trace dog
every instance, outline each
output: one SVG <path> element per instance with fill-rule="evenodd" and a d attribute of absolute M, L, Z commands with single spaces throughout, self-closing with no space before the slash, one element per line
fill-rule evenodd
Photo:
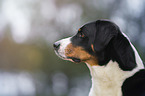
<path fill-rule="evenodd" d="M 140 57 L 137 51 L 130 41 L 128 37 L 122 32 L 121 32 L 119 27 L 114 23 L 108 20 L 96 20 L 98 21 L 91 22 L 86 24 L 82 26 L 74 36 L 63 39 L 58 41 L 54 43 L 54 49 L 56 54 L 61 58 L 65 60 L 67 60 L 78 63 L 81 62 L 85 62 L 88 67 L 89 68 L 92 79 L 92 86 L 89 93 L 89 96 L 145 96 L 145 70 L 143 62 Z"/>

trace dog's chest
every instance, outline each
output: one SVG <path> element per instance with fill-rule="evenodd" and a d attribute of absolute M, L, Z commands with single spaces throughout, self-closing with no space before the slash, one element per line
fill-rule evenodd
<path fill-rule="evenodd" d="M 119 67 L 117 63 L 115 62 L 110 61 L 106 66 L 90 66 L 88 63 L 87 65 L 89 68 L 91 73 L 92 79 L 92 88 L 91 88 L 89 96 L 122 96 L 121 87 L 125 79 L 129 77 L 134 74 L 134 72 L 126 71 L 122 71 Z"/>

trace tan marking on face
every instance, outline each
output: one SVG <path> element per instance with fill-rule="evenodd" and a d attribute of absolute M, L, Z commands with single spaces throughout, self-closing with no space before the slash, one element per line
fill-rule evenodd
<path fill-rule="evenodd" d="M 86 63 L 91 65 L 92 66 L 98 66 L 98 61 L 96 57 L 92 57 L 92 58 L 89 59 L 91 60 L 87 60 Z"/>
<path fill-rule="evenodd" d="M 81 31 L 81 29 L 77 30 L 80 31 Z"/>
<path fill-rule="evenodd" d="M 94 47 L 93 43 L 92 45 L 91 43 L 91 47 L 93 51 L 94 52 L 95 52 Z"/>
<path fill-rule="evenodd" d="M 82 47 L 75 46 L 71 44 L 67 45 L 67 47 L 65 49 L 65 56 L 67 57 L 71 57 L 78 58 L 83 62 L 85 62 L 93 66 L 94 65 L 98 65 L 98 61 L 95 56 L 90 55 L 89 53 L 85 51 Z"/>

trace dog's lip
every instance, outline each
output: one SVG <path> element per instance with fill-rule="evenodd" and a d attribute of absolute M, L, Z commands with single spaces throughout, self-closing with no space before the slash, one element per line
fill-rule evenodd
<path fill-rule="evenodd" d="M 67 57 L 67 59 L 71 59 L 72 61 L 76 63 L 80 63 L 81 61 L 81 59 L 73 57 Z"/>
<path fill-rule="evenodd" d="M 55 52 L 57 55 L 59 57 L 63 59 L 67 59 L 68 58 L 64 57 L 61 55 L 60 54 L 56 49 Z"/>
<path fill-rule="evenodd" d="M 74 57 L 65 57 L 60 54 L 56 49 L 55 52 L 59 58 L 60 56 L 61 59 L 68 60 L 69 60 L 76 63 L 80 63 L 81 61 L 81 59 Z"/>

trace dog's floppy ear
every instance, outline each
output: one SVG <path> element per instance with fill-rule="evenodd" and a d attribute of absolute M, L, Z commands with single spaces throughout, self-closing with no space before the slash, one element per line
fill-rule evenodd
<path fill-rule="evenodd" d="M 94 49 L 94 51 L 97 52 L 101 52 L 109 43 L 112 39 L 114 37 L 117 35 L 118 31 L 119 30 L 117 25 L 109 21 L 99 20 L 97 21 L 96 22 L 96 32 L 94 32 L 94 37 L 93 41 L 94 39 L 93 43 L 94 47 L 93 45 Z"/>

